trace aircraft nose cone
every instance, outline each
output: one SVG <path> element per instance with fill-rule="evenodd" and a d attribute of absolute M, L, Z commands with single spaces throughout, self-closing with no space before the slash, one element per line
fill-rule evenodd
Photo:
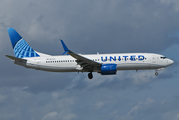
<path fill-rule="evenodd" d="M 175 62 L 173 60 L 169 59 L 168 61 L 169 65 L 171 65 Z"/>

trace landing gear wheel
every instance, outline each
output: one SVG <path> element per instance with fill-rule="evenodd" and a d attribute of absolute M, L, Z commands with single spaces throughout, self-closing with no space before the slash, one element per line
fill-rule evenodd
<path fill-rule="evenodd" d="M 155 75 L 158 76 L 158 72 L 156 72 Z"/>
<path fill-rule="evenodd" d="M 93 74 L 91 73 L 89 73 L 88 76 L 89 79 L 92 79 L 93 78 Z"/>

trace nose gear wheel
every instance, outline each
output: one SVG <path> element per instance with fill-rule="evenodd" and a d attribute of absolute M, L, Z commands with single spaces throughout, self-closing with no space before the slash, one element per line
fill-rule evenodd
<path fill-rule="evenodd" d="M 155 75 L 158 76 L 158 72 L 156 72 Z"/>

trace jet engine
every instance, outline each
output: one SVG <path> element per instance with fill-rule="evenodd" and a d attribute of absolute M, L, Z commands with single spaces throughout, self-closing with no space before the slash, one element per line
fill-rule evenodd
<path fill-rule="evenodd" d="M 117 64 L 103 64 L 101 67 L 101 75 L 115 75 L 117 71 Z"/>

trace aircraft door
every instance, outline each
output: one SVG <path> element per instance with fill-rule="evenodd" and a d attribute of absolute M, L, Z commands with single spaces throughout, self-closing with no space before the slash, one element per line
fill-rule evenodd
<path fill-rule="evenodd" d="M 35 67 L 36 65 L 37 69 L 40 69 L 40 65 L 38 64 L 40 64 L 40 60 L 39 59 L 35 59 Z"/>
<path fill-rule="evenodd" d="M 35 63 L 38 65 L 40 62 L 40 60 L 36 59 L 35 58 Z"/>
<path fill-rule="evenodd" d="M 152 62 L 155 63 L 156 63 L 156 56 L 152 56 Z"/>

